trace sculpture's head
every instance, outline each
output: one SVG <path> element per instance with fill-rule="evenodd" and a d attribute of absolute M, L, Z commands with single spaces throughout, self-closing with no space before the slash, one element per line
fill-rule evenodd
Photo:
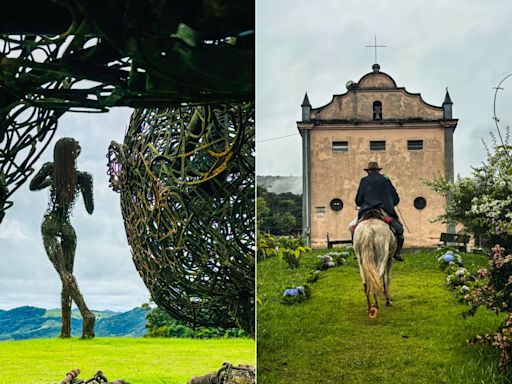
<path fill-rule="evenodd" d="M 74 200 L 76 183 L 77 182 L 76 159 L 80 153 L 81 149 L 78 141 L 72 138 L 65 137 L 58 140 L 54 149 L 54 177 L 55 193 L 57 201 L 62 208 L 69 208 L 72 204 Z"/>

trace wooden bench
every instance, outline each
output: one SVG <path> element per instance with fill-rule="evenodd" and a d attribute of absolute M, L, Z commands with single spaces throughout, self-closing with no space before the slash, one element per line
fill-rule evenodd
<path fill-rule="evenodd" d="M 441 233 L 440 237 L 440 241 L 443 242 L 443 245 L 446 246 L 450 244 L 454 244 L 458 246 L 459 251 L 466 252 L 467 252 L 467 245 L 470 239 L 470 236 L 466 234 Z"/>
<path fill-rule="evenodd" d="M 334 248 L 333 247 L 333 245 L 340 244 L 352 244 L 352 240 L 330 240 L 329 235 L 329 233 L 327 233 L 327 239 L 328 249 Z"/>

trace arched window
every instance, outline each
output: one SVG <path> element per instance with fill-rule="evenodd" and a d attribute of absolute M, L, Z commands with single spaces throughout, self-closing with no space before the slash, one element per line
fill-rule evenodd
<path fill-rule="evenodd" d="M 373 120 L 382 120 L 382 105 L 381 101 L 377 101 L 379 100 L 373 102 Z"/>

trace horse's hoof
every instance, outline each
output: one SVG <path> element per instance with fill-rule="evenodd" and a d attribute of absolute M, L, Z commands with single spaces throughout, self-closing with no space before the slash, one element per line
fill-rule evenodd
<path fill-rule="evenodd" d="M 392 303 L 393 302 L 390 301 L 386 302 L 386 306 L 389 307 L 393 306 L 392 305 Z"/>
<path fill-rule="evenodd" d="M 378 312 L 378 308 L 377 307 L 373 307 L 369 309 L 368 314 L 369 318 L 371 319 L 375 319 L 377 316 Z"/>

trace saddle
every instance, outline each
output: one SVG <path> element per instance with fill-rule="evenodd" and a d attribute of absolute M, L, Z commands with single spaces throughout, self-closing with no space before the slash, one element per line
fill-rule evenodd
<path fill-rule="evenodd" d="M 395 219 L 387 214 L 383 209 L 370 209 L 362 216 L 360 220 L 358 220 L 356 224 L 353 226 L 352 231 L 353 233 L 355 229 L 360 222 L 373 218 L 381 220 L 388 224 L 392 232 L 396 235 L 396 231 L 391 224 Z"/>

